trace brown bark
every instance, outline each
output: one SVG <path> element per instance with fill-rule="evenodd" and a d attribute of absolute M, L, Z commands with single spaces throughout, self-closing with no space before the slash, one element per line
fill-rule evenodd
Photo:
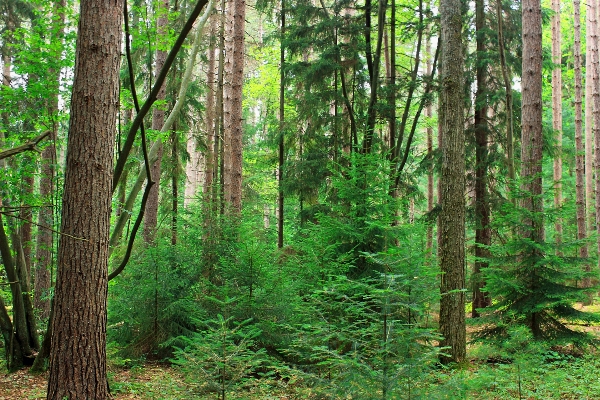
<path fill-rule="evenodd" d="M 575 85 L 575 136 L 576 154 L 575 158 L 576 166 L 576 208 L 577 240 L 583 240 L 587 238 L 586 216 L 585 203 L 585 158 L 583 138 L 582 103 L 582 85 L 581 40 L 581 27 L 580 0 L 574 0 L 573 4 L 574 8 L 574 63 Z M 584 259 L 589 258 L 587 243 L 583 243 L 579 249 L 579 256 Z M 583 287 L 591 287 L 591 281 L 589 278 L 585 278 L 583 282 Z M 591 266 L 587 263 L 584 270 L 591 271 Z"/>
<path fill-rule="evenodd" d="M 594 44 L 592 24 L 592 19 L 595 13 L 591 12 L 594 1 L 589 4 L 586 3 L 587 8 L 586 17 L 586 53 L 585 100 L 585 168 L 586 174 L 585 178 L 587 223 L 587 228 L 590 232 L 594 230 L 596 214 L 595 212 L 594 183 L 594 176 L 595 170 L 594 166 L 593 143 L 594 139 L 593 132 L 593 116 L 592 83 L 594 74 L 591 55 Z"/>
<path fill-rule="evenodd" d="M 463 80 L 462 25 L 461 4 L 460 0 L 442 0 L 440 5 L 441 27 L 441 40 L 443 44 L 441 78 L 440 108 L 441 114 L 441 129 L 443 133 L 442 162 L 440 181 L 441 212 L 439 218 L 440 243 L 439 254 L 439 261 L 442 272 L 440 290 L 440 332 L 444 338 L 440 341 L 440 346 L 448 346 L 447 354 L 440 359 L 444 362 L 462 362 L 466 356 L 465 291 L 465 150 Z"/>
<path fill-rule="evenodd" d="M 600 176 L 598 169 L 600 166 L 600 86 L 600 62 L 599 47 L 598 6 L 598 0 L 593 0 L 588 11 L 591 15 L 589 22 L 591 31 L 590 36 L 592 43 L 590 58 L 592 65 L 592 110 L 593 120 L 592 135 L 594 138 L 594 155 L 595 191 L 596 231 L 600 232 L 600 225 L 599 221 L 600 215 Z M 600 250 L 600 237 L 598 237 L 597 245 Z M 600 258 L 598 262 L 600 266 Z"/>
<path fill-rule="evenodd" d="M 108 395 L 106 368 L 106 319 L 107 279 L 115 133 L 119 96 L 119 71 L 121 51 L 121 30 L 123 3 L 117 0 L 109 2 L 96 0 L 81 2 L 70 118 L 62 213 L 61 233 L 58 251 L 58 266 L 54 304 L 49 378 L 47 399 L 106 399 Z"/>
<path fill-rule="evenodd" d="M 514 143 L 513 120 L 513 114 L 512 85 L 506 60 L 505 55 L 503 32 L 502 4 L 500 0 L 497 0 L 496 4 L 496 8 L 498 28 L 498 42 L 500 61 L 505 88 L 506 117 L 507 132 L 506 141 L 507 163 L 509 183 L 513 183 L 515 179 L 514 154 Z"/>
<path fill-rule="evenodd" d="M 279 249 L 282 249 L 284 244 L 284 203 L 283 180 L 283 169 L 285 158 L 285 143 L 284 139 L 285 129 L 285 72 L 284 68 L 285 62 L 285 51 L 284 42 L 286 25 L 285 14 L 286 16 L 285 0 L 281 0 L 281 14 L 280 65 L 279 112 L 278 168 L 278 197 L 277 204 L 278 212 L 277 217 L 278 238 L 277 245 Z M 336 107 L 334 114 L 338 111 Z M 337 147 L 334 151 L 337 151 Z"/>
<path fill-rule="evenodd" d="M 475 215 L 476 219 L 475 240 L 475 260 L 472 278 L 473 290 L 472 317 L 479 317 L 478 309 L 488 307 L 491 303 L 491 298 L 482 290 L 485 285 L 482 275 L 482 270 L 488 267 L 488 263 L 485 259 L 491 255 L 487 247 L 491 244 L 490 213 L 488 197 L 488 130 L 487 115 L 488 111 L 487 98 L 487 83 L 488 65 L 485 59 L 486 44 L 485 27 L 485 9 L 483 0 L 476 0 L 476 36 L 477 68 L 476 72 L 477 88 L 475 103 L 474 125 L 476 145 L 475 180 Z"/>
<path fill-rule="evenodd" d="M 226 28 L 225 71 L 224 100 L 224 132 L 225 138 L 224 159 L 225 163 L 224 178 L 226 207 L 237 213 L 241 212 L 242 200 L 242 138 L 243 134 L 242 117 L 242 99 L 244 56 L 245 0 L 234 0 L 227 3 L 226 16 L 227 23 Z"/>
<path fill-rule="evenodd" d="M 143 234 L 145 243 L 149 244 L 154 242 L 157 228 L 161 167 L 163 147 L 161 142 L 158 152 L 158 157 L 151 167 L 151 175 L 156 184 L 151 187 L 144 215 L 144 227 Z M 164 66 L 167 55 L 166 46 L 166 39 L 168 28 L 168 18 L 169 0 L 161 0 L 158 4 L 157 15 L 158 13 L 157 26 L 157 48 L 155 58 L 155 75 L 158 75 Z M 165 112 L 162 106 L 154 107 L 152 118 L 152 129 L 158 131 L 163 128 Z M 157 101 L 165 100 L 166 94 L 166 80 L 161 86 L 157 96 Z"/>
<path fill-rule="evenodd" d="M 216 118 L 216 113 L 215 96 L 216 92 L 215 87 L 218 73 L 216 70 L 216 40 L 218 17 L 217 13 L 212 15 L 210 22 L 210 42 L 208 51 L 207 80 L 206 119 L 207 148 L 205 185 L 203 191 L 208 201 L 208 194 L 211 193 L 214 180 L 214 165 L 215 153 L 214 149 Z"/>
<path fill-rule="evenodd" d="M 526 195 L 521 201 L 521 207 L 529 212 L 531 216 L 524 219 L 522 226 L 521 235 L 535 242 L 541 243 L 544 239 L 542 184 L 542 35 L 541 0 L 524 0 L 522 5 L 523 49 L 524 56 L 522 62 L 522 106 L 521 159 L 521 175 L 523 182 L 521 189 Z M 540 319 L 537 312 L 531 312 L 528 316 L 528 323 L 535 337 L 540 335 Z"/>
<path fill-rule="evenodd" d="M 554 207 L 559 208 L 562 204 L 562 106 L 562 82 L 561 59 L 561 45 L 560 0 L 552 0 L 552 8 L 554 12 L 551 23 L 552 29 L 552 61 L 555 65 L 552 71 L 552 113 L 553 129 L 556 135 L 556 145 L 557 155 L 554 161 L 553 167 L 554 189 Z M 561 220 L 557 219 L 555 223 L 556 239 L 557 244 L 561 244 L 563 227 Z"/>

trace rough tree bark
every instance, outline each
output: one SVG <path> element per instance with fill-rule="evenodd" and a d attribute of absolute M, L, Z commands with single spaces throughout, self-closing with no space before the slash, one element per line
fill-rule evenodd
<path fill-rule="evenodd" d="M 594 139 L 593 132 L 593 111 L 592 88 L 594 72 L 591 55 L 595 46 L 597 52 L 597 42 L 594 46 L 595 41 L 593 35 L 592 19 L 595 14 L 592 10 L 596 9 L 594 5 L 595 1 L 586 4 L 587 8 L 586 15 L 586 53 L 585 100 L 585 169 L 586 173 L 585 180 L 587 223 L 587 229 L 591 232 L 594 230 L 595 222 L 594 173 L 593 144 Z"/>
<path fill-rule="evenodd" d="M 442 136 L 442 163 L 440 183 L 441 212 L 439 218 L 439 233 L 440 237 L 439 260 L 442 272 L 440 290 L 441 295 L 439 324 L 441 333 L 444 338 L 440 341 L 440 346 L 448 346 L 447 355 L 440 358 L 444 362 L 462 362 L 466 356 L 465 289 L 465 153 L 463 69 L 461 0 L 442 0 L 440 4 L 442 55 L 440 106 Z"/>
<path fill-rule="evenodd" d="M 582 85 L 581 28 L 580 0 L 574 0 L 573 4 L 574 10 L 574 63 L 575 85 L 575 136 L 576 154 L 575 158 L 576 164 L 576 205 L 577 239 L 582 240 L 587 239 L 586 213 L 585 204 L 585 152 L 583 138 L 582 103 Z M 587 259 L 589 255 L 587 243 L 583 243 L 579 248 L 579 256 L 583 259 Z M 591 280 L 588 278 L 584 278 L 583 287 L 591 287 Z M 590 264 L 586 264 L 585 268 L 588 273 L 591 269 Z M 591 303 L 591 297 L 588 302 Z"/>
<path fill-rule="evenodd" d="M 554 190 L 554 207 L 559 208 L 562 204 L 562 106 L 562 96 L 561 43 L 560 0 L 552 0 L 552 8 L 554 12 L 551 23 L 552 29 L 552 61 L 555 65 L 552 71 L 552 113 L 553 129 L 556 135 L 556 146 L 557 154 L 553 166 Z M 563 227 L 561 220 L 557 219 L 555 223 L 556 237 L 555 237 L 557 244 L 561 244 Z"/>
<path fill-rule="evenodd" d="M 47 399 L 104 399 L 108 397 L 106 370 L 106 321 L 107 279 L 115 133 L 119 96 L 119 71 L 121 52 L 121 28 L 123 8 L 123 1 L 88 0 L 81 2 L 71 106 L 62 212 L 61 233 L 58 250 L 58 267 L 54 303 L 49 379 Z"/>
<path fill-rule="evenodd" d="M 522 222 L 521 235 L 535 242 L 541 243 L 544 239 L 542 184 L 542 60 L 542 28 L 541 5 L 540 0 L 524 0 L 522 4 L 522 20 L 523 54 L 526 55 L 522 60 L 522 104 L 521 165 L 522 191 L 527 194 L 521 200 L 521 207 L 529 212 L 530 217 L 525 218 Z M 540 323 L 537 312 L 530 312 L 528 323 L 535 337 L 539 334 Z"/>
<path fill-rule="evenodd" d="M 225 158 L 224 183 L 226 208 L 230 208 L 235 213 L 241 212 L 242 188 L 242 138 L 243 134 L 242 119 L 242 99 L 244 55 L 245 0 L 234 0 L 227 3 L 226 14 L 226 31 L 224 100 L 223 104 L 224 110 L 224 132 Z"/>
<path fill-rule="evenodd" d="M 491 244 L 490 213 L 488 201 L 488 131 L 487 116 L 488 112 L 487 97 L 487 84 L 488 64 L 484 53 L 486 49 L 485 20 L 485 9 L 484 0 L 476 0 L 476 51 L 477 57 L 476 71 L 477 91 L 475 101 L 475 107 L 474 124 L 476 147 L 475 178 L 475 213 L 476 219 L 475 242 L 475 262 L 472 276 L 473 294 L 471 317 L 479 317 L 477 310 L 491 305 L 491 298 L 482 290 L 485 285 L 481 271 L 489 265 L 485 260 L 491 255 L 487 247 Z"/>

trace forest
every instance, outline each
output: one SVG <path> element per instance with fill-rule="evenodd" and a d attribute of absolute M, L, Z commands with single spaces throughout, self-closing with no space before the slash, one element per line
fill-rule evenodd
<path fill-rule="evenodd" d="M 2 70 L 0 97 L 0 399 L 536 399 L 600 399 L 600 257 L 600 0 L 247 0 L 0 0 L 0 51 Z"/>

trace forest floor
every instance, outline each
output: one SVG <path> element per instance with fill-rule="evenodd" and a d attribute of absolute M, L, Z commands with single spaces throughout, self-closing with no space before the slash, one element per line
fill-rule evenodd
<path fill-rule="evenodd" d="M 499 362 L 489 361 L 498 355 L 498 348 L 485 345 L 468 345 L 469 361 L 453 369 L 433 369 L 428 372 L 423 372 L 411 386 L 415 387 L 415 393 L 408 398 L 442 399 L 479 399 L 502 400 L 515 398 L 530 399 L 577 399 L 600 400 L 600 350 L 590 347 L 585 354 L 571 354 L 567 351 L 545 347 L 538 347 L 532 342 L 522 348 L 506 353 L 511 360 L 504 362 L 502 355 L 497 358 Z M 109 359 L 108 377 L 113 400 L 137 399 L 146 400 L 167 400 L 214 399 L 215 395 L 209 396 L 195 394 L 181 371 L 166 364 L 148 363 L 127 368 L 111 364 Z M 253 383 L 252 388 L 241 393 L 232 393 L 231 399 L 268 400 L 295 400 L 320 398 L 314 391 L 300 380 L 285 382 L 263 378 Z M 45 399 L 48 374 L 32 375 L 26 368 L 8 375 L 0 361 L 0 400 L 24 400 Z M 580 330 L 584 330 L 600 339 L 600 325 L 572 327 Z M 587 311 L 600 312 L 600 305 L 592 307 L 578 307 Z M 467 329 L 470 335 L 475 329 L 471 326 Z M 372 398 L 380 398 L 376 393 L 371 393 Z M 351 397 L 343 396 L 334 398 L 346 399 Z M 406 393 L 402 393 L 400 398 L 405 398 Z"/>

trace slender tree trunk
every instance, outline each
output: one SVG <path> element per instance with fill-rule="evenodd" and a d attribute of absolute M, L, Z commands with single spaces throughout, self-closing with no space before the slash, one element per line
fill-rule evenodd
<path fill-rule="evenodd" d="M 216 70 L 216 37 L 218 25 L 218 14 L 213 14 L 210 23 L 210 38 L 209 47 L 207 53 L 208 62 L 207 69 L 206 121 L 207 142 L 206 173 L 204 189 L 205 201 L 209 202 L 213 188 L 215 168 L 214 167 L 214 161 L 216 156 L 214 148 L 216 135 L 215 136 L 216 116 L 216 109 L 215 98 L 216 92 L 215 87 L 218 73 Z"/>
<path fill-rule="evenodd" d="M 7 279 L 9 280 L 12 297 L 12 308 L 13 318 L 11 331 L 3 334 L 7 335 L 11 335 L 7 348 L 9 370 L 14 370 L 23 366 L 27 358 L 34 359 L 34 352 L 38 350 L 37 344 L 32 341 L 33 336 L 38 334 L 29 330 L 31 326 L 28 322 L 27 298 L 29 294 L 27 290 L 26 280 L 22 280 L 22 274 L 13 257 L 0 213 L 0 254 L 2 258 Z M 7 322 L 3 322 L 3 326 L 8 326 Z M 13 358 L 16 356 L 20 358 Z"/>
<path fill-rule="evenodd" d="M 556 65 L 552 71 L 552 113 L 553 129 L 556 135 L 557 145 L 557 155 L 554 161 L 553 171 L 554 185 L 554 207 L 558 209 L 562 204 L 562 104 L 562 96 L 561 43 L 560 0 L 552 0 L 552 8 L 554 12 L 551 23 L 552 27 L 552 62 Z M 558 245 L 562 242 L 562 233 L 563 229 L 561 220 L 557 219 L 555 223 L 556 236 L 555 238 Z"/>
<path fill-rule="evenodd" d="M 172 193 L 171 238 L 171 243 L 174 247 L 177 243 L 177 230 L 178 208 L 178 192 L 179 170 L 179 165 L 178 138 L 175 125 L 171 132 L 171 145 L 172 181 Z"/>
<path fill-rule="evenodd" d="M 589 20 L 591 33 L 589 38 L 592 42 L 591 53 L 587 56 L 591 58 L 592 68 L 592 109 L 593 121 L 592 134 L 594 138 L 594 162 L 595 180 L 596 188 L 595 192 L 596 230 L 600 233 L 600 225 L 599 221 L 600 215 L 600 175 L 598 169 L 600 166 L 600 78 L 600 58 L 598 45 L 599 41 L 598 16 L 598 0 L 592 1 L 588 11 L 591 15 Z M 600 249 L 600 235 L 597 240 L 598 249 Z M 600 258 L 598 262 L 600 266 Z"/>
<path fill-rule="evenodd" d="M 81 3 L 71 106 L 62 214 L 61 234 L 58 252 L 58 269 L 55 293 L 49 380 L 47 398 L 53 400 L 72 399 L 90 399 L 103 400 L 109 397 L 106 372 L 106 324 L 107 280 L 115 134 L 119 97 L 119 76 L 121 49 L 123 2 L 118 0 L 112 2 L 89 0 Z"/>
<path fill-rule="evenodd" d="M 433 108 L 430 102 L 425 109 L 425 115 L 427 123 L 426 133 L 427 131 L 427 157 L 431 160 L 433 153 L 433 128 L 431 125 L 430 119 L 433 114 Z M 432 212 L 434 205 L 434 174 L 433 163 L 428 169 L 427 180 L 427 208 L 428 212 Z M 425 46 L 425 52 L 427 55 L 426 72 L 428 76 L 431 76 L 432 69 L 431 39 L 428 34 Z M 427 229 L 427 241 L 426 248 L 430 253 L 433 248 L 433 227 L 430 223 Z"/>
<path fill-rule="evenodd" d="M 491 298 L 482 290 L 485 285 L 481 271 L 489 266 L 486 260 L 490 255 L 488 248 L 491 243 L 490 212 L 488 197 L 488 129 L 487 116 L 488 112 L 487 97 L 487 84 L 488 64 L 484 53 L 486 49 L 485 20 L 485 9 L 484 0 L 476 0 L 476 40 L 477 64 L 476 68 L 477 90 L 475 101 L 475 107 L 474 124 L 476 144 L 475 179 L 475 214 L 476 218 L 475 241 L 475 260 L 472 278 L 473 286 L 472 317 L 479 317 L 478 309 L 484 308 L 491 305 Z"/>
<path fill-rule="evenodd" d="M 496 7 L 498 30 L 498 43 L 501 68 L 505 87 L 506 119 L 507 130 L 506 141 L 507 162 L 509 183 L 513 183 L 515 179 L 514 154 L 514 136 L 513 127 L 514 129 L 513 116 L 512 85 L 505 54 L 505 47 L 503 33 L 503 29 L 502 4 L 501 0 L 496 0 Z"/>
<path fill-rule="evenodd" d="M 151 171 L 151 176 L 155 180 L 156 184 L 151 187 L 144 215 L 144 227 L 143 234 L 145 242 L 149 244 L 154 242 L 157 228 L 159 198 L 160 186 L 161 166 L 163 150 L 162 142 L 159 146 L 157 160 L 152 164 Z M 165 62 L 167 56 L 166 45 L 167 47 L 169 0 L 160 0 L 158 3 L 157 16 L 157 48 L 155 58 L 155 76 L 158 76 Z M 152 130 L 161 130 L 164 124 L 164 118 L 165 112 L 163 107 L 159 106 L 154 108 L 152 118 Z M 166 80 L 158 91 L 157 101 L 165 100 L 166 95 Z"/>
<path fill-rule="evenodd" d="M 48 109 L 53 118 L 49 143 L 41 153 L 41 171 L 39 191 L 44 206 L 40 207 L 38 215 L 38 224 L 34 287 L 34 304 L 36 309 L 40 311 L 40 317 L 45 320 L 50 314 L 50 293 L 53 263 L 53 249 L 54 245 L 53 234 L 49 228 L 54 227 L 54 202 L 56 166 L 57 166 L 56 142 L 59 128 L 57 119 L 58 115 L 60 78 L 59 71 L 52 71 L 53 77 L 53 96 L 48 102 Z M 58 18 L 56 34 L 62 49 L 65 20 L 64 8 L 66 4 L 65 0 L 60 0 L 54 3 L 54 12 Z M 61 58 L 61 53 L 55 55 Z"/>
<path fill-rule="evenodd" d="M 592 20 L 595 13 L 593 12 L 595 0 L 586 4 L 586 50 L 585 103 L 585 177 L 587 224 L 587 229 L 591 232 L 595 230 L 595 222 L 596 216 L 595 209 L 594 186 L 594 178 L 595 170 L 593 148 L 594 137 L 593 128 L 593 98 L 592 93 L 593 77 L 594 73 L 591 54 L 594 47 Z"/>
<path fill-rule="evenodd" d="M 466 356 L 465 285 L 465 149 L 463 81 L 462 20 L 460 0 L 442 0 L 440 6 L 441 25 L 442 59 L 441 80 L 442 84 L 440 96 L 441 128 L 443 133 L 442 164 L 440 182 L 441 190 L 440 195 L 442 208 L 439 219 L 440 242 L 439 261 L 442 272 L 440 290 L 441 295 L 440 306 L 440 331 L 443 337 L 439 345 L 443 347 L 448 346 L 448 356 L 441 357 L 443 362 L 462 362 Z"/>
<path fill-rule="evenodd" d="M 280 62 L 280 83 L 279 116 L 279 138 L 278 161 L 278 209 L 278 249 L 283 248 L 284 242 L 284 204 L 283 181 L 283 169 L 285 157 L 284 137 L 285 127 L 285 49 L 284 44 L 286 24 L 285 17 L 285 0 L 281 0 L 281 19 Z"/>
<path fill-rule="evenodd" d="M 244 58 L 244 48 L 245 0 L 234 0 L 227 3 L 226 14 L 227 25 L 226 40 L 225 62 L 224 113 L 225 153 L 225 199 L 227 207 L 235 213 L 240 213 L 242 204 L 242 138 L 243 134 L 242 117 L 242 98 Z"/>
<path fill-rule="evenodd" d="M 528 195 L 521 200 L 521 207 L 529 212 L 531 216 L 522 221 L 522 236 L 538 244 L 544 241 L 542 182 L 542 71 L 542 29 L 541 6 L 540 0 L 524 0 L 522 4 L 523 52 L 528 57 L 523 57 L 522 64 L 522 121 L 521 144 L 521 169 L 522 185 L 521 190 Z M 528 322 L 533 334 L 537 337 L 540 332 L 540 319 L 537 312 L 533 311 L 528 316 Z"/>
<path fill-rule="evenodd" d="M 575 136 L 576 154 L 575 158 L 576 166 L 576 206 L 577 240 L 585 240 L 587 236 L 585 201 L 585 158 L 583 138 L 582 103 L 582 81 L 581 48 L 581 27 L 580 0 L 574 0 L 573 4 L 574 8 L 574 63 L 575 85 Z M 583 259 L 587 259 L 589 255 L 587 243 L 583 243 L 579 248 L 579 256 Z M 591 278 L 584 278 L 583 287 L 591 287 Z M 591 272 L 591 264 L 586 264 L 585 269 L 587 272 Z M 591 304 L 591 295 L 588 301 Z"/>

